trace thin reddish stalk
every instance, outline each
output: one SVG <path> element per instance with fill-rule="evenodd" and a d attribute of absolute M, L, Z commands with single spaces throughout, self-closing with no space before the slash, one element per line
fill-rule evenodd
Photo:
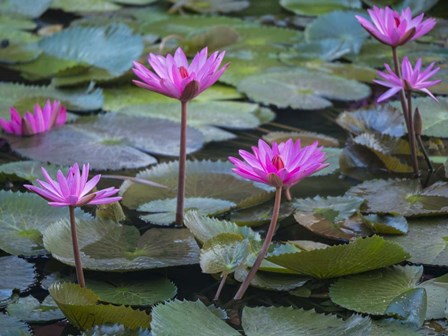
<path fill-rule="evenodd" d="M 409 123 L 411 128 L 408 131 L 408 133 L 411 133 L 410 141 L 411 153 L 413 168 L 414 172 L 418 177 L 419 173 L 419 170 L 417 158 L 417 151 L 416 136 L 414 120 L 412 110 L 412 94 L 410 90 L 407 93 L 407 105 L 408 109 Z"/>
<path fill-rule="evenodd" d="M 77 279 L 78 283 L 80 287 L 86 287 L 81 260 L 78 242 L 76 226 L 75 211 L 74 213 L 75 207 L 73 206 L 69 206 L 70 221 L 70 225 L 72 241 L 75 264 Z"/>
<path fill-rule="evenodd" d="M 221 281 L 218 288 L 214 298 L 214 301 L 216 301 L 218 300 L 225 283 L 228 275 L 228 273 L 227 273 L 223 275 L 222 276 Z"/>
<path fill-rule="evenodd" d="M 175 221 L 176 225 L 181 226 L 183 225 L 184 211 L 185 186 L 186 172 L 186 155 L 187 121 L 187 101 L 181 101 L 181 121 L 180 144 L 179 164 L 178 179 L 178 191 L 177 198 L 176 219 Z"/>
<path fill-rule="evenodd" d="M 282 191 L 282 187 L 277 187 L 275 196 L 274 207 L 270 225 L 261 250 L 250 271 L 244 280 L 234 297 L 234 300 L 240 300 L 244 295 L 251 282 L 255 276 L 259 268 L 267 253 L 277 226 L 281 201 Z"/>
<path fill-rule="evenodd" d="M 400 96 L 400 100 L 403 114 L 408 132 L 408 139 L 410 147 L 412 165 L 414 173 L 417 177 L 419 175 L 419 171 L 417 158 L 416 143 L 415 139 L 416 139 L 413 122 L 412 113 L 406 101 L 406 97 L 405 90 L 403 89 L 399 91 Z M 401 70 L 400 66 L 396 47 L 392 47 L 392 51 L 394 64 L 394 69 L 397 76 L 402 80 L 401 74 Z"/>

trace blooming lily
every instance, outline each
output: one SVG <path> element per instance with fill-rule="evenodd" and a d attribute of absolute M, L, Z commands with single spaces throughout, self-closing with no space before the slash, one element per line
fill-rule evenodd
<path fill-rule="evenodd" d="M 430 78 L 438 72 L 441 68 L 434 68 L 435 63 L 431 63 L 426 69 L 422 70 L 422 60 L 420 57 L 417 61 L 414 68 L 408 58 L 409 57 L 404 57 L 401 66 L 401 78 L 392 70 L 388 64 L 385 64 L 386 72 L 377 71 L 377 74 L 384 79 L 382 80 L 374 80 L 374 82 L 389 88 L 385 93 L 378 98 L 378 102 L 381 102 L 391 97 L 403 89 L 406 91 L 418 90 L 427 94 L 437 102 L 437 98 L 428 90 L 428 88 L 438 84 L 442 81 L 440 80 L 430 80 Z"/>
<path fill-rule="evenodd" d="M 55 181 L 52 179 L 46 170 L 42 167 L 42 173 L 46 181 L 36 180 L 42 187 L 38 187 L 31 185 L 25 185 L 25 188 L 36 193 L 40 196 L 47 200 L 49 205 L 57 207 L 68 206 L 69 208 L 71 233 L 76 270 L 78 282 L 81 287 L 85 287 L 85 283 L 79 249 L 76 228 L 75 216 L 74 211 L 75 207 L 90 204 L 106 204 L 119 201 L 122 197 L 111 197 L 119 191 L 113 187 L 93 192 L 92 191 L 100 180 L 101 176 L 97 175 L 88 181 L 89 173 L 89 164 L 83 165 L 82 174 L 77 163 L 70 167 L 66 176 L 59 170 Z"/>
<path fill-rule="evenodd" d="M 401 14 L 388 7 L 380 8 L 374 6 L 373 9 L 369 9 L 368 11 L 371 21 L 368 20 L 361 16 L 355 16 L 358 21 L 371 35 L 382 43 L 395 47 L 402 45 L 409 41 L 415 40 L 430 31 L 436 25 L 436 20 L 432 18 L 423 20 L 424 15 L 423 13 L 413 19 L 411 9 L 408 7 L 400 12 Z"/>
<path fill-rule="evenodd" d="M 264 140 L 259 140 L 258 147 L 252 147 L 253 154 L 243 150 L 238 151 L 240 155 L 244 160 L 244 162 L 234 157 L 229 157 L 229 160 L 236 166 L 232 170 L 237 174 L 245 178 L 270 185 L 276 187 L 276 192 L 273 212 L 270 225 L 260 252 L 255 261 L 250 271 L 240 287 L 234 298 L 236 300 L 241 299 L 255 275 L 266 255 L 276 229 L 279 213 L 282 192 L 282 188 L 289 188 L 308 176 L 328 166 L 322 147 L 318 147 L 318 142 L 302 148 L 299 139 L 294 143 L 291 138 L 285 142 L 278 144 L 274 142 L 271 148 Z"/>
<path fill-rule="evenodd" d="M 51 102 L 48 100 L 42 109 L 37 103 L 34 107 L 34 113 L 26 112 L 23 118 L 21 117 L 17 110 L 13 107 L 10 108 L 11 119 L 10 122 L 0 117 L 0 125 L 6 133 L 22 136 L 32 135 L 40 133 L 46 132 L 55 126 L 57 126 L 65 124 L 67 117 L 66 108 L 58 101 Z"/>
<path fill-rule="evenodd" d="M 229 64 L 226 64 L 220 68 L 225 52 L 214 52 L 208 58 L 208 49 L 204 48 L 195 56 L 190 64 L 181 48 L 177 48 L 173 56 L 169 54 L 165 57 L 149 53 L 148 62 L 152 66 L 153 72 L 138 62 L 134 62 L 133 72 L 138 76 L 141 81 L 137 80 L 133 81 L 137 86 L 177 99 L 181 102 L 181 121 L 180 142 L 179 165 L 176 217 L 176 225 L 183 225 L 186 170 L 186 147 L 187 125 L 187 103 L 216 82 L 227 68 Z"/>

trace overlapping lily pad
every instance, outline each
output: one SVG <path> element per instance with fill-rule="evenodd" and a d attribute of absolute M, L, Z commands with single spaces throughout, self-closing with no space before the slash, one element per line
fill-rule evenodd
<path fill-rule="evenodd" d="M 253 279 L 250 284 L 251 286 L 267 290 L 282 291 L 289 291 L 297 288 L 302 286 L 308 282 L 309 278 L 301 276 L 290 274 L 284 274 L 269 272 L 258 271 Z M 246 268 L 240 268 L 235 271 L 234 277 L 238 282 L 243 282 L 250 271 Z"/>
<path fill-rule="evenodd" d="M 205 306 L 201 301 L 183 301 L 175 300 L 162 304 L 158 305 L 153 309 L 151 326 L 152 332 L 154 336 L 172 335 L 194 336 L 198 335 L 198 326 L 200 326 L 200 331 L 203 335 L 226 336 L 238 336 L 240 333 L 228 325 L 221 317 L 226 315 L 225 311 L 218 308 Z"/>
<path fill-rule="evenodd" d="M 45 249 L 42 242 L 42 234 L 48 226 L 60 220 L 68 217 L 68 210 L 65 208 L 59 208 L 47 206 L 44 200 L 36 194 L 5 191 L 0 191 L 0 249 L 1 249 L 11 254 L 29 256 L 36 256 L 49 253 Z M 89 215 L 78 209 L 76 214 L 78 218 L 91 218 Z"/>
<path fill-rule="evenodd" d="M 300 274 L 312 276 L 321 279 L 332 278 L 345 275 L 360 273 L 398 263 L 408 258 L 409 254 L 404 251 L 398 244 L 393 244 L 378 236 L 374 236 L 366 238 L 359 238 L 354 240 L 348 244 L 332 246 L 307 251 L 280 253 L 273 253 L 266 258 L 272 262 L 297 272 Z"/>
<path fill-rule="evenodd" d="M 38 178 L 42 178 L 41 171 L 42 167 L 46 169 L 51 176 L 55 176 L 58 170 L 62 168 L 63 172 L 65 170 L 61 167 L 47 164 L 36 161 L 16 161 L 5 163 L 0 165 L 0 173 L 9 179 L 16 179 L 29 181 L 33 182 Z"/>
<path fill-rule="evenodd" d="M 105 325 L 100 325 L 88 330 L 81 334 L 81 336 L 152 336 L 151 332 L 147 329 L 141 328 L 137 330 L 132 330 L 128 328 L 121 324 L 107 324 Z"/>
<path fill-rule="evenodd" d="M 32 296 L 31 295 L 26 297 L 20 298 L 16 301 L 8 305 L 7 310 L 8 314 L 17 318 L 24 321 L 37 323 L 46 322 L 63 319 L 64 315 L 59 309 L 56 303 L 51 296 L 48 296 L 41 302 Z"/>
<path fill-rule="evenodd" d="M 26 292 L 36 281 L 35 276 L 36 276 L 34 266 L 33 264 L 29 263 L 23 259 L 13 256 L 6 256 L 4 257 L 0 257 L 0 268 L 2 271 L 0 274 L 0 307 L 8 303 L 11 298 L 14 291 Z"/>
<path fill-rule="evenodd" d="M 2 313 L 1 315 L 0 313 L 0 329 L 5 336 L 32 336 L 30 327 L 25 323 L 16 318 Z"/>
<path fill-rule="evenodd" d="M 82 288 L 75 284 L 67 283 L 58 283 L 50 286 L 49 291 L 54 300 L 67 318 L 73 325 L 82 330 L 89 329 L 96 325 L 100 325 L 106 323 L 118 323 L 123 325 L 132 329 L 145 328 L 149 327 L 150 320 L 150 316 L 143 311 L 135 310 L 129 307 L 104 304 L 100 303 L 100 298 L 93 292 L 86 288 Z"/>
<path fill-rule="evenodd" d="M 13 15 L 17 15 L 32 18 L 37 18 L 46 11 L 51 4 L 52 0 L 4 0 L 0 5 L 0 13 L 5 14 Z"/>
<path fill-rule="evenodd" d="M 246 94 L 249 98 L 261 103 L 274 105 L 278 107 L 284 108 L 288 107 L 305 110 L 323 109 L 332 106 L 332 104 L 329 99 L 347 101 L 363 99 L 370 95 L 370 91 L 369 87 L 356 81 L 350 80 L 320 72 L 298 69 L 292 71 L 288 69 L 288 71 L 278 71 L 249 77 L 244 80 L 238 85 L 238 89 Z"/>
<path fill-rule="evenodd" d="M 231 172 L 232 164 L 229 162 L 215 161 L 187 161 L 186 193 L 186 197 L 205 197 L 221 199 L 236 203 L 238 207 L 245 207 L 261 203 L 271 197 L 271 188 L 243 180 L 235 175 Z M 140 205 L 153 200 L 176 197 L 177 180 L 178 172 L 178 162 L 172 162 L 168 163 L 163 163 L 139 173 L 137 177 L 141 179 L 146 179 L 169 187 L 164 189 L 150 187 L 126 181 L 120 188 L 120 192 L 123 197 L 123 204 L 128 207 L 132 208 L 136 208 Z M 213 188 L 209 187 L 213 184 Z"/>
<path fill-rule="evenodd" d="M 250 3 L 248 0 L 230 0 L 226 1 L 214 0 L 186 0 L 188 1 L 180 0 L 168 0 L 173 3 L 175 8 L 184 7 L 200 13 L 219 13 L 217 12 L 225 13 L 239 11 L 248 7 Z"/>
<path fill-rule="evenodd" d="M 331 286 L 330 295 L 334 302 L 348 309 L 363 313 L 367 313 L 373 315 L 386 315 L 392 304 L 396 305 L 398 301 L 402 301 L 401 296 L 414 289 L 424 289 L 427 299 L 420 302 L 412 302 L 412 309 L 419 308 L 423 315 L 423 319 L 436 319 L 445 317 L 446 298 L 448 295 L 448 285 L 444 277 L 438 278 L 423 282 L 420 282 L 423 271 L 423 267 L 411 266 L 394 266 L 394 267 L 339 279 Z"/>
<path fill-rule="evenodd" d="M 193 238 L 186 229 L 151 229 L 140 235 L 139 230 L 134 226 L 122 225 L 111 221 L 89 220 L 79 220 L 77 225 L 79 245 L 82 256 L 83 268 L 92 270 L 113 271 L 122 272 L 136 270 L 152 269 L 173 266 L 186 265 L 198 263 L 199 259 L 199 249 Z M 45 247 L 57 260 L 70 265 L 74 265 L 73 253 L 71 243 L 70 225 L 68 220 L 62 220 L 50 226 L 45 232 L 43 239 Z"/>
<path fill-rule="evenodd" d="M 339 142 L 337 139 L 327 135 L 310 132 L 305 131 L 293 132 L 275 131 L 263 135 L 263 139 L 269 143 L 276 142 L 278 143 L 287 141 L 289 139 L 295 140 L 300 139 L 301 145 L 306 146 L 310 145 L 317 141 L 320 146 L 331 147 L 339 147 Z"/>

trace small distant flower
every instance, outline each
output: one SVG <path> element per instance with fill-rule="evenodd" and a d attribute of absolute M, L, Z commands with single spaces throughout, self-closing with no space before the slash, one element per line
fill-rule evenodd
<path fill-rule="evenodd" d="M 417 39 L 431 30 L 436 25 L 436 20 L 432 18 L 423 20 L 424 15 L 423 13 L 412 19 L 412 13 L 409 7 L 403 10 L 400 14 L 388 7 L 380 8 L 374 6 L 373 9 L 369 9 L 368 11 L 371 21 L 368 20 L 361 16 L 355 16 L 359 22 L 370 34 L 381 42 L 388 45 L 395 47 L 402 45 L 409 41 Z"/>
<path fill-rule="evenodd" d="M 322 147 L 318 147 L 318 142 L 302 148 L 299 139 L 295 143 L 290 138 L 288 141 L 278 144 L 274 142 L 271 148 L 264 140 L 259 140 L 258 147 L 252 147 L 253 154 L 243 150 L 238 151 L 240 155 L 245 161 L 245 162 L 233 157 L 228 158 L 235 166 L 232 170 L 237 174 L 245 178 L 277 187 L 284 187 L 288 188 L 297 183 L 304 178 L 328 166 L 324 161 L 326 160 Z"/>
<path fill-rule="evenodd" d="M 432 98 L 437 101 L 437 99 L 428 89 L 428 88 L 438 84 L 442 80 L 430 80 L 430 78 L 438 72 L 440 68 L 433 69 L 435 63 L 431 63 L 425 70 L 421 71 L 422 61 L 421 57 L 418 59 L 414 69 L 407 56 L 404 57 L 402 63 L 402 79 L 395 74 L 388 64 L 385 64 L 386 72 L 377 71 L 378 75 L 385 80 L 375 80 L 373 82 L 391 88 L 378 98 L 378 102 L 381 102 L 391 97 L 403 89 L 408 90 L 414 90 L 421 91 L 427 94 Z"/>
<path fill-rule="evenodd" d="M 173 57 L 170 53 L 165 57 L 153 54 L 149 54 L 148 61 L 153 71 L 150 70 L 138 62 L 134 62 L 133 72 L 143 81 L 134 80 L 133 82 L 138 86 L 183 101 L 189 101 L 198 95 L 216 82 L 227 68 L 228 63 L 219 69 L 221 63 L 226 52 L 215 52 L 208 57 L 208 49 L 204 48 L 195 56 L 190 64 L 181 48 L 178 48 Z"/>
<path fill-rule="evenodd" d="M 27 189 L 36 193 L 48 201 L 49 205 L 58 207 L 69 206 L 74 207 L 89 204 L 105 204 L 115 202 L 121 200 L 121 197 L 111 197 L 119 191 L 113 187 L 94 192 L 91 192 L 100 180 L 101 175 L 97 175 L 88 181 L 89 173 L 89 164 L 83 165 L 82 174 L 77 163 L 70 167 L 66 177 L 60 170 L 57 173 L 57 177 L 56 181 L 51 178 L 46 170 L 42 168 L 43 175 L 47 181 L 36 180 L 42 188 L 31 185 L 24 185 Z"/>
<path fill-rule="evenodd" d="M 21 117 L 17 110 L 13 107 L 10 108 L 11 119 L 10 122 L 0 117 L 0 125 L 6 133 L 22 136 L 32 135 L 40 133 L 46 132 L 55 126 L 57 126 L 65 124 L 67 117 L 66 108 L 58 100 L 51 103 L 48 99 L 43 109 L 37 103 L 34 108 L 34 113 L 26 112 L 23 118 Z"/>

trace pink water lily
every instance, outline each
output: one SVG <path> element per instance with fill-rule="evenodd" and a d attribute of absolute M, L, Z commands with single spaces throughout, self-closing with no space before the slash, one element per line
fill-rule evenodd
<path fill-rule="evenodd" d="M 325 162 L 325 154 L 316 142 L 309 146 L 301 147 L 300 140 L 296 140 L 295 144 L 291 138 L 288 141 L 278 144 L 274 142 L 271 148 L 264 140 L 259 140 L 258 147 L 252 147 L 253 154 L 243 150 L 239 151 L 240 156 L 245 160 L 244 162 L 234 157 L 229 157 L 229 160 L 236 166 L 232 170 L 237 174 L 245 178 L 274 186 L 290 187 L 306 177 L 328 166 Z"/>
<path fill-rule="evenodd" d="M 166 57 L 159 55 L 149 53 L 148 62 L 152 68 L 152 71 L 147 68 L 138 62 L 134 62 L 133 71 L 142 81 L 134 80 L 133 82 L 138 86 L 183 101 L 189 101 L 198 95 L 216 82 L 227 68 L 228 64 L 219 68 L 226 52 L 214 52 L 208 58 L 208 49 L 205 48 L 195 55 L 190 65 L 182 49 L 178 48 L 175 52 L 173 57 L 170 53 Z"/>
<path fill-rule="evenodd" d="M 66 176 L 59 170 L 55 181 L 51 178 L 46 170 L 42 167 L 42 173 L 46 181 L 37 180 L 41 187 L 37 187 L 32 185 L 24 185 L 27 189 L 36 193 L 47 200 L 49 205 L 57 207 L 70 206 L 74 207 L 89 204 L 95 205 L 112 203 L 121 200 L 121 197 L 111 197 L 119 191 L 113 187 L 94 192 L 91 190 L 96 186 L 102 175 L 97 175 L 88 181 L 89 173 L 89 163 L 82 166 L 82 174 L 77 163 L 68 169 L 69 170 Z"/>
<path fill-rule="evenodd" d="M 17 110 L 13 107 L 10 108 L 11 119 L 8 121 L 0 117 L 0 125 L 5 132 L 8 133 L 21 136 L 26 136 L 46 132 L 56 126 L 65 124 L 67 117 L 66 108 L 58 101 L 51 102 L 48 100 L 42 109 L 37 103 L 34 107 L 34 113 L 26 112 L 22 118 Z"/>
<path fill-rule="evenodd" d="M 374 37 L 382 43 L 395 47 L 402 45 L 409 41 L 417 39 L 431 30 L 436 25 L 436 20 L 432 18 L 423 20 L 424 15 L 423 13 L 413 19 L 411 9 L 408 7 L 400 12 L 401 14 L 388 7 L 380 8 L 374 6 L 373 9 L 369 9 L 368 11 L 371 21 L 368 20 L 361 16 L 356 16 L 359 23 Z"/>
<path fill-rule="evenodd" d="M 385 64 L 386 72 L 377 71 L 378 75 L 384 80 L 374 80 L 374 82 L 389 88 L 385 93 L 378 98 L 378 102 L 381 102 L 391 97 L 403 89 L 409 91 L 415 90 L 424 92 L 437 101 L 437 99 L 428 89 L 428 88 L 438 84 L 442 81 L 440 80 L 430 80 L 430 78 L 436 74 L 441 68 L 434 68 L 435 63 L 431 63 L 426 69 L 422 70 L 422 58 L 418 59 L 414 68 L 412 65 L 408 58 L 409 57 L 404 57 L 401 66 L 401 78 L 392 70 L 388 64 Z"/>

